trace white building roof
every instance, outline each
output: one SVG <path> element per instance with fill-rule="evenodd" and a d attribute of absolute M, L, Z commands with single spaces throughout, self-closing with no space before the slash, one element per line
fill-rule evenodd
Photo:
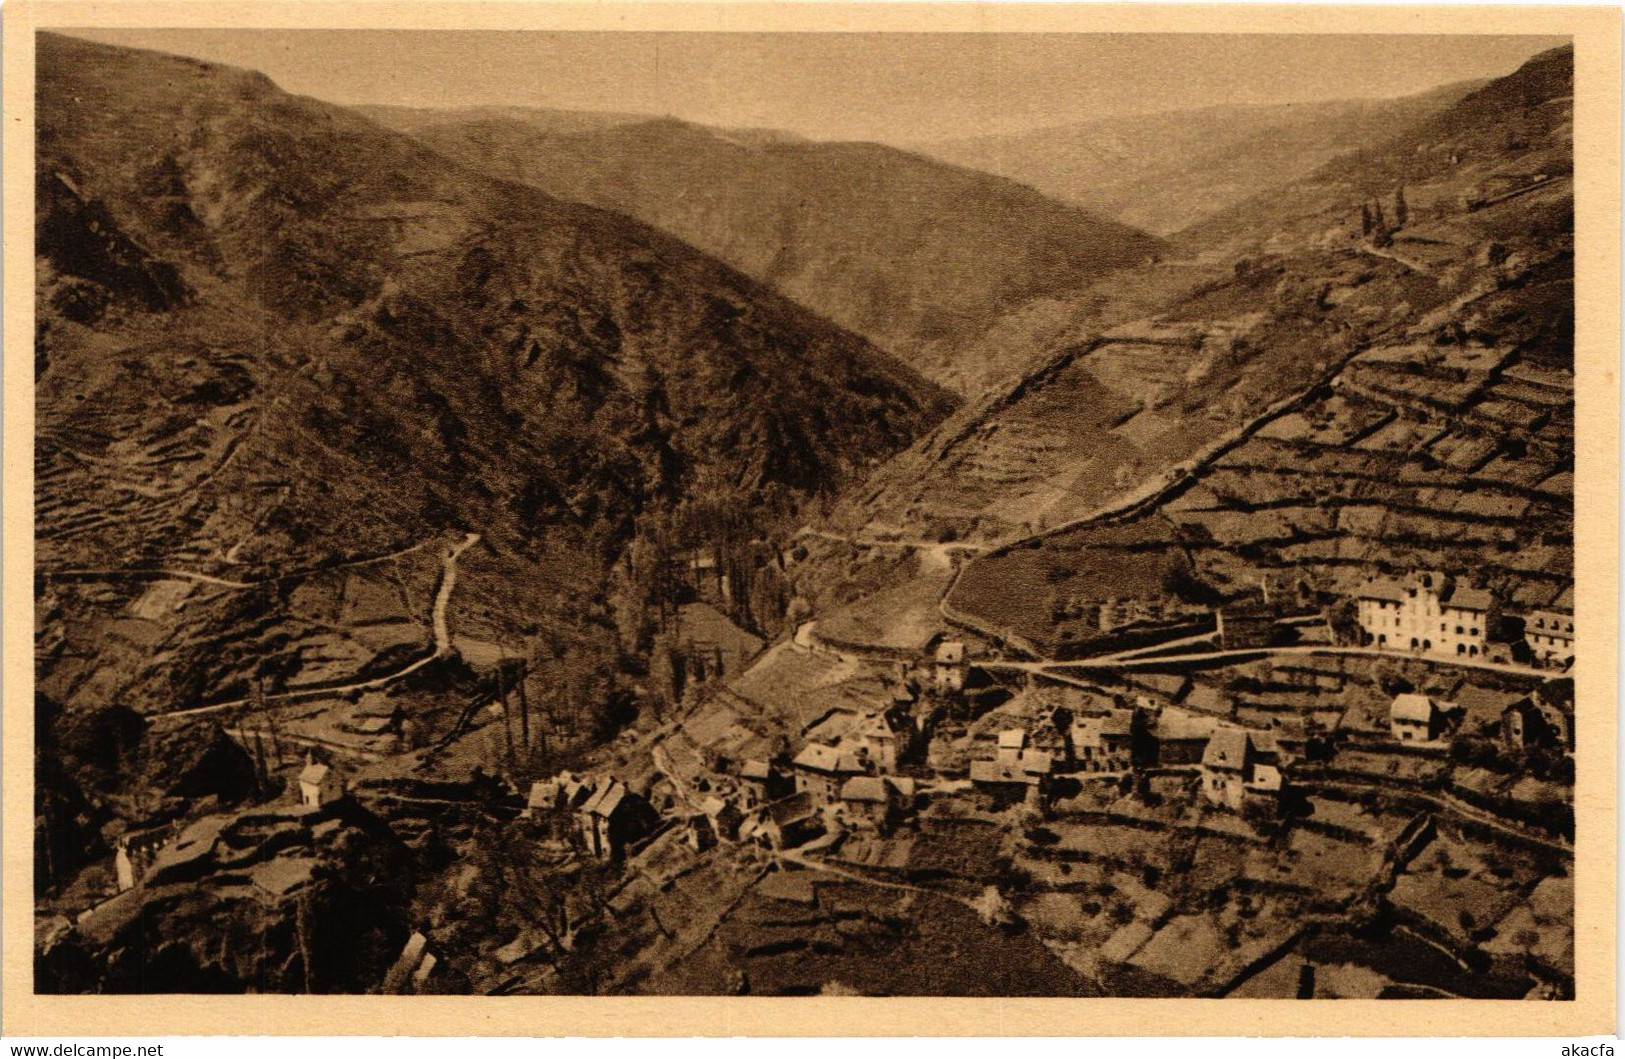
<path fill-rule="evenodd" d="M 1489 612 L 1494 606 L 1494 596 L 1486 590 L 1468 587 L 1455 588 L 1445 605 L 1452 609 L 1478 612 Z"/>
<path fill-rule="evenodd" d="M 1368 599 L 1392 602 L 1400 602 L 1406 598 L 1406 593 L 1402 586 L 1390 580 L 1384 579 L 1376 579 L 1366 583 L 1358 589 L 1356 594 L 1358 599 Z"/>
<path fill-rule="evenodd" d="M 1427 696 L 1416 693 L 1405 693 L 1395 697 L 1390 708 L 1390 716 L 1392 720 L 1426 724 L 1432 721 L 1436 708 L 1432 700 Z"/>

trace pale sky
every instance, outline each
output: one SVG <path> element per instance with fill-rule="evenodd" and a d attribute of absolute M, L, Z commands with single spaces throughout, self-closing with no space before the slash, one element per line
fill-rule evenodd
<path fill-rule="evenodd" d="M 861 139 L 903 143 L 1062 124 L 1115 115 L 1236 103 L 1279 103 L 1410 94 L 1450 82 L 1505 75 L 1535 53 L 1565 42 L 1561 39 L 1521 36 L 1115 34 L 703 33 L 338 30 L 95 30 L 65 31 L 92 40 L 148 48 L 257 69 L 288 91 L 342 104 L 386 103 L 416 106 L 511 105 L 672 115 L 705 125 L 786 129 L 818 139 Z"/>

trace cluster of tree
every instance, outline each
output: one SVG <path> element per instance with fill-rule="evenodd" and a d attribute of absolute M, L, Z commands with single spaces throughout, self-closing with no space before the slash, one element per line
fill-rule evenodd
<path fill-rule="evenodd" d="M 269 661 L 255 676 L 250 694 L 243 706 L 234 712 L 234 726 L 242 735 L 245 748 L 253 762 L 254 797 L 256 801 L 270 800 L 282 792 L 282 784 L 279 773 L 287 761 L 286 752 L 298 750 L 282 740 L 276 711 L 268 707 L 265 690 L 267 677 L 273 669 Z"/>
<path fill-rule="evenodd" d="M 1405 227 L 1409 220 L 1409 208 L 1404 191 L 1403 183 L 1395 187 L 1392 206 L 1393 212 L 1391 225 L 1380 198 L 1361 203 L 1361 219 L 1362 237 L 1370 241 L 1375 247 L 1385 247 L 1391 244 L 1393 233 Z"/>
<path fill-rule="evenodd" d="M 71 759 L 57 740 L 54 723 L 61 708 L 46 696 L 36 694 L 36 732 L 34 766 L 34 883 L 37 898 L 56 893 L 82 865 L 106 852 L 106 844 L 99 831 L 108 814 L 93 804 L 74 775 Z"/>
<path fill-rule="evenodd" d="M 47 695 L 35 694 L 35 883 L 38 896 L 51 894 L 70 884 L 84 865 L 112 853 L 106 826 L 121 820 L 127 830 L 137 830 L 182 819 L 202 805 L 227 806 L 280 793 L 282 780 L 265 776 L 254 756 L 243 749 L 214 718 L 154 728 L 145 717 L 123 704 L 67 710 Z"/>
<path fill-rule="evenodd" d="M 615 604 L 615 620 L 623 646 L 632 654 L 647 655 L 657 635 L 673 633 L 679 606 L 705 598 L 740 626 L 770 638 L 783 631 L 792 594 L 772 537 L 775 531 L 790 523 L 796 506 L 790 496 L 745 498 L 719 491 L 684 500 L 670 509 L 646 514 L 617 568 L 612 593 Z"/>
<path fill-rule="evenodd" d="M 594 953 L 592 943 L 615 881 L 616 869 L 607 863 L 575 860 L 565 870 L 550 862 L 522 823 L 498 824 L 489 821 L 476 828 L 463 856 L 474 868 L 464 889 L 449 885 L 421 890 L 419 899 L 439 913 L 435 918 L 442 924 L 434 939 L 456 965 L 475 966 L 493 938 L 526 933 L 538 942 L 537 960 L 558 972 L 560 992 L 594 994 L 612 971 L 605 954 Z"/>
<path fill-rule="evenodd" d="M 1217 607 L 1223 600 L 1222 594 L 1198 576 L 1187 561 L 1172 563 L 1164 570 L 1161 581 L 1161 588 L 1164 594 L 1175 598 L 1184 603 L 1196 606 Z"/>
<path fill-rule="evenodd" d="M 501 728 L 494 728 L 488 755 L 497 769 L 521 786 L 568 766 L 581 749 L 606 743 L 638 718 L 641 700 L 624 675 L 608 660 L 574 649 L 571 644 L 537 639 L 521 655 L 503 660 L 469 703 L 474 706 L 497 709 Z"/>

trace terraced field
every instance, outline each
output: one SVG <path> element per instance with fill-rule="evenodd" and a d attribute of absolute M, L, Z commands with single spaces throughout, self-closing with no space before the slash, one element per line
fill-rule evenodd
<path fill-rule="evenodd" d="M 1221 457 L 1163 511 L 1179 524 L 1204 575 L 1223 587 L 1244 585 L 1267 571 L 1341 592 L 1379 571 L 1425 568 L 1468 570 L 1510 604 L 1522 607 L 1550 606 L 1572 583 L 1573 376 L 1559 369 L 1520 362 L 1506 349 L 1409 345 L 1362 353 L 1317 400 Z"/>
<path fill-rule="evenodd" d="M 1263 273 L 1219 280 L 1155 318 L 1103 330 L 1054 354 L 1049 362 L 980 409 L 954 419 L 882 473 L 859 518 L 949 527 L 964 539 L 995 540 L 1074 520 L 1137 488 L 1237 429 L 1273 402 L 1309 385 L 1334 355 L 1289 335 L 1303 290 L 1275 291 L 1277 277 Z"/>
<path fill-rule="evenodd" d="M 993 627 L 1015 634 L 1023 642 L 1040 645 L 1045 654 L 1058 654 L 1070 643 L 1086 641 L 1112 628 L 1109 603 L 1126 599 L 1161 600 L 1190 578 L 1191 560 L 1181 540 L 1178 524 L 1165 518 L 1149 517 L 1119 524 L 1089 527 L 994 553 L 967 566 L 949 596 L 949 606 L 974 616 L 987 618 Z M 1157 604 L 1155 618 L 1174 618 L 1183 607 L 1176 599 L 1166 605 Z M 1034 604 L 1052 601 L 1046 612 Z"/>
<path fill-rule="evenodd" d="M 774 646 L 744 674 L 729 685 L 729 692 L 750 704 L 775 723 L 780 731 L 797 736 L 824 716 L 836 710 L 857 714 L 878 701 L 885 701 L 886 684 L 861 663 L 810 651 L 787 642 Z"/>
<path fill-rule="evenodd" d="M 1115 527 L 1087 526 L 1061 531 L 972 561 L 948 597 L 951 606 L 1037 643 L 1076 638 L 1068 623 L 1090 604 L 1122 597 L 1167 595 L 1165 577 L 1134 577 L 1135 566 L 1104 535 L 1162 542 L 1165 556 L 1186 556 L 1201 584 L 1220 595 L 1246 591 L 1265 578 L 1310 590 L 1345 593 L 1373 575 L 1422 568 L 1466 571 L 1508 605 L 1522 609 L 1565 604 L 1573 590 L 1573 400 L 1571 372 L 1524 359 L 1507 348 L 1409 343 L 1364 352 L 1298 409 L 1275 420 L 1191 476 L 1154 508 Z"/>

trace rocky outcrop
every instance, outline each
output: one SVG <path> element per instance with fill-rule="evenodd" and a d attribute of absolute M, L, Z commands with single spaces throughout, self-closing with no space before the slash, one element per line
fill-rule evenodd
<path fill-rule="evenodd" d="M 409 934 L 407 912 L 412 883 L 410 856 L 384 823 L 354 804 L 344 801 L 320 810 L 285 805 L 203 817 L 189 823 L 157 856 L 138 885 L 81 914 L 69 930 L 59 917 L 41 921 L 38 930 L 38 988 L 43 992 L 285 992 L 364 992 L 376 987 Z"/>

